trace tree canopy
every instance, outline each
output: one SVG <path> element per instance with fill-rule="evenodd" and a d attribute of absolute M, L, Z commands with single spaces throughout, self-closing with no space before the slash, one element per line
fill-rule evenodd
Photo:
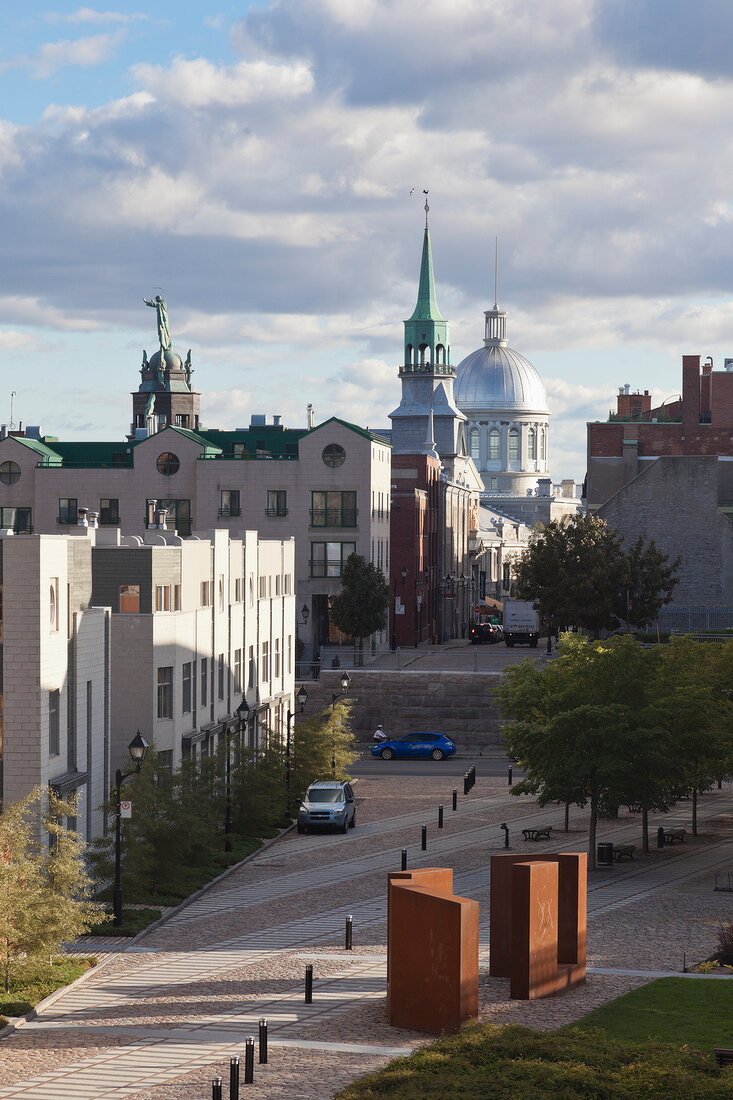
<path fill-rule="evenodd" d="M 623 802 L 641 805 L 644 846 L 648 847 L 648 811 L 664 812 L 684 792 L 702 790 L 716 777 L 728 772 L 733 754 L 733 704 L 727 686 L 733 666 L 733 643 L 720 646 L 680 638 L 664 649 L 646 648 L 627 635 L 596 643 L 569 633 L 561 637 L 557 659 L 540 668 L 528 662 L 507 669 L 497 693 L 500 708 L 509 721 L 503 730 L 508 751 L 526 771 L 513 793 L 535 794 L 540 805 L 556 802 L 590 805 L 589 859 L 594 866 L 596 821 L 600 813 L 615 812 Z"/>
<path fill-rule="evenodd" d="M 610 529 L 602 519 L 593 515 L 577 515 L 565 520 L 556 520 L 538 528 L 531 537 L 529 547 L 514 566 L 513 592 L 518 598 L 533 602 L 545 621 L 557 627 L 577 626 L 590 630 L 597 636 L 601 630 L 614 628 L 628 617 L 630 623 L 641 625 L 654 619 L 662 605 L 669 602 L 675 585 L 678 562 L 668 564 L 668 557 L 659 551 L 653 541 L 646 547 L 641 537 L 625 552 L 621 535 Z"/>
<path fill-rule="evenodd" d="M 349 556 L 343 567 L 341 592 L 332 600 L 330 611 L 331 620 L 344 634 L 359 640 L 385 628 L 390 597 L 389 586 L 382 572 L 373 563 L 367 563 L 364 557 L 354 553 Z"/>

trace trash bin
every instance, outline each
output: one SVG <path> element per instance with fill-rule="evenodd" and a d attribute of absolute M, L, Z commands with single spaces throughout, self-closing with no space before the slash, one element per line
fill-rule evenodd
<path fill-rule="evenodd" d="M 613 844 L 609 842 L 602 842 L 597 844 L 597 866 L 608 867 L 613 866 Z"/>

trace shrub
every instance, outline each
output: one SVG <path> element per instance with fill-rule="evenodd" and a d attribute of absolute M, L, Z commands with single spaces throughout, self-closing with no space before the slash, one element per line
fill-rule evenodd
<path fill-rule="evenodd" d="M 720 922 L 718 929 L 718 947 L 717 954 L 718 960 L 721 965 L 733 965 L 733 922 Z"/>

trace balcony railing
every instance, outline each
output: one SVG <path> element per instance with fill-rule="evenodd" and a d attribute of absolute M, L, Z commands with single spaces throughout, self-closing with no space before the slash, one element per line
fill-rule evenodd
<path fill-rule="evenodd" d="M 229 507 L 223 507 L 219 508 L 217 514 L 218 518 L 233 518 L 241 516 L 241 506 L 231 506 Z"/>
<path fill-rule="evenodd" d="M 266 507 L 266 517 L 282 517 L 287 516 L 288 512 L 287 507 Z"/>
<path fill-rule="evenodd" d="M 343 565 L 340 558 L 329 560 L 311 560 L 310 565 L 310 576 L 313 578 L 341 578 Z"/>
<path fill-rule="evenodd" d="M 311 527 L 356 527 L 358 510 L 354 509 L 348 509 L 311 509 Z"/>

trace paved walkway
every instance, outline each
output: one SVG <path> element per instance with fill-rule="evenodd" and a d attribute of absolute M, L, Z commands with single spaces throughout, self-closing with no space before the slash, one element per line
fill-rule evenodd
<path fill-rule="evenodd" d="M 241 1054 L 244 1036 L 256 1033 L 259 1018 L 268 1018 L 273 1056 L 257 1077 L 268 1082 L 265 1096 L 291 1096 L 279 1077 L 285 1068 L 318 1064 L 317 1087 L 312 1093 L 303 1084 L 298 1096 L 327 1096 L 352 1076 L 410 1050 L 421 1037 L 388 1028 L 383 1018 L 385 974 L 386 871 L 399 866 L 401 848 L 409 847 L 410 866 L 453 865 L 456 892 L 478 898 L 488 917 L 489 855 L 501 850 L 500 822 L 507 819 L 515 842 L 522 828 L 548 824 L 559 811 L 539 808 L 529 799 L 510 799 L 506 787 L 486 781 L 487 791 L 459 801 L 459 813 L 446 812 L 446 828 L 439 833 L 432 813 L 417 810 L 361 825 L 349 838 L 287 836 L 135 945 L 112 959 L 87 981 L 68 991 L 0 1047 L 0 1079 L 11 1082 L 0 1089 L 1 1100 L 92 1100 L 110 1097 L 159 1097 L 175 1080 L 205 1080 L 234 1053 Z M 710 837 L 589 875 L 588 911 L 591 942 L 596 928 L 618 929 L 624 910 L 659 912 L 668 896 L 707 875 L 733 865 L 733 838 L 711 832 Z M 729 788 L 700 800 L 700 831 L 733 814 L 733 792 Z M 639 844 L 640 818 L 625 816 L 612 823 L 604 822 L 600 839 Z M 583 850 L 585 835 L 556 833 L 551 843 L 517 845 L 526 855 L 551 850 Z M 595 966 L 590 973 L 639 982 L 662 971 L 651 967 Z M 303 968 L 310 958 L 317 969 L 313 1005 L 303 1004 Z M 358 954 L 341 951 L 346 914 L 352 914 Z M 480 922 L 481 964 L 488 963 L 488 919 Z M 429 851 L 419 849 L 419 829 L 429 823 Z M 194 1085 L 175 1096 L 203 1097 L 210 1091 Z M 15 1059 L 25 1058 L 34 1071 L 19 1076 Z M 355 1029 L 355 1011 L 365 1023 Z"/>

